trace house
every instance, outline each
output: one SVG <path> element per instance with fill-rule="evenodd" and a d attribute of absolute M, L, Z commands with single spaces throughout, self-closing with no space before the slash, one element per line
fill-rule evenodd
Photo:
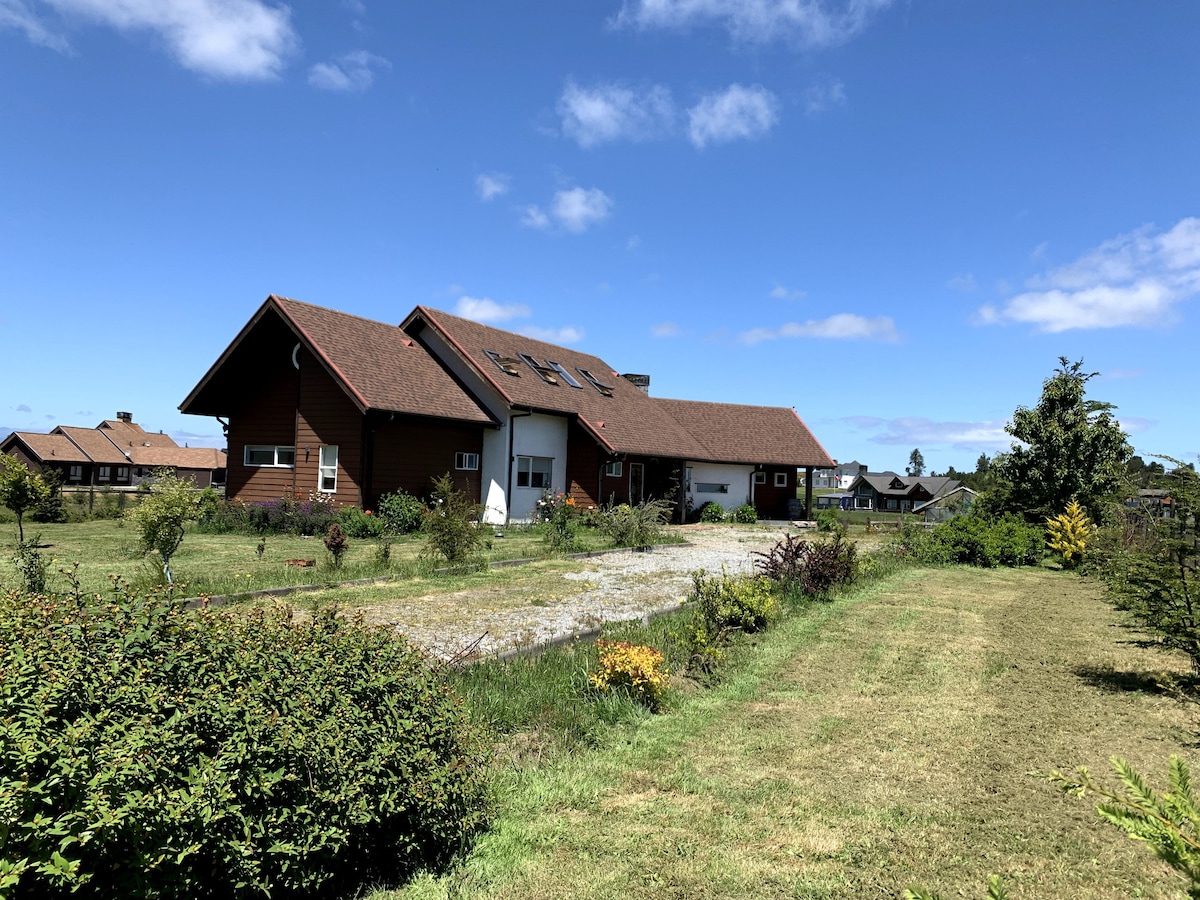
<path fill-rule="evenodd" d="M 855 460 L 848 463 L 837 464 L 832 468 L 815 470 L 813 476 L 813 487 L 819 489 L 837 489 L 845 491 L 857 475 L 868 471 L 868 466 L 862 464 Z"/>
<path fill-rule="evenodd" d="M 762 517 L 783 517 L 796 494 L 797 469 L 832 465 L 832 461 L 792 409 L 653 398 L 646 375 L 623 375 L 596 356 L 519 335 L 419 305 L 397 327 L 274 295 L 268 298 L 180 406 L 184 413 L 217 416 L 226 422 L 230 453 L 228 496 L 253 502 L 317 492 L 337 503 L 371 507 L 380 495 L 400 488 L 419 496 L 427 494 L 432 478 L 449 472 L 459 487 L 484 506 L 486 522 L 528 519 L 545 490 L 566 493 L 583 507 L 667 497 L 679 512 L 712 499 L 728 509 L 752 502 Z"/>
<path fill-rule="evenodd" d="M 890 471 L 880 473 L 860 472 L 849 485 L 848 492 L 853 496 L 853 509 L 861 510 L 910 512 L 917 505 L 944 495 L 960 487 L 960 481 L 943 476 L 902 476 Z"/>
<path fill-rule="evenodd" d="M 921 515 L 926 523 L 937 524 L 964 514 L 969 514 L 978 493 L 964 485 L 960 485 L 948 490 L 927 501 L 921 502 L 913 506 L 912 511 L 915 515 Z"/>
<path fill-rule="evenodd" d="M 0 443 L 0 451 L 15 456 L 35 471 L 56 470 L 61 474 L 64 487 L 135 487 L 148 478 L 156 468 L 172 468 L 179 477 L 192 479 L 199 487 L 222 486 L 225 480 L 226 465 L 224 452 L 218 449 L 181 447 L 170 437 L 162 433 L 147 432 L 133 420 L 130 412 L 118 412 L 116 419 L 103 421 L 94 428 L 59 426 L 48 433 L 13 432 Z"/>

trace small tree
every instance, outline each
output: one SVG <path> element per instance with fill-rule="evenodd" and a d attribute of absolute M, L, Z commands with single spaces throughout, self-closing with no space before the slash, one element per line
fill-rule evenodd
<path fill-rule="evenodd" d="M 169 585 L 174 582 L 169 562 L 182 542 L 185 522 L 196 517 L 199 511 L 200 495 L 192 481 L 179 478 L 169 470 L 155 470 L 149 495 L 126 516 L 136 524 L 140 532 L 142 554 L 156 551 L 161 559 L 164 575 Z"/>
<path fill-rule="evenodd" d="M 439 555 L 451 563 L 461 562 L 469 557 L 483 542 L 486 534 L 477 527 L 482 506 L 469 500 L 466 495 L 455 487 L 451 477 L 448 473 L 435 480 L 429 512 L 423 517 L 422 530 L 426 537 L 426 554 Z"/>
<path fill-rule="evenodd" d="M 919 448 L 914 448 L 910 454 L 909 465 L 907 469 L 907 474 L 914 477 L 918 477 L 922 475 L 924 471 L 925 463 L 923 456 Z"/>
<path fill-rule="evenodd" d="M 1035 408 L 1018 407 L 1005 430 L 1016 440 L 1009 452 L 998 457 L 992 464 L 992 472 L 1008 486 L 1001 512 L 1017 512 L 1032 522 L 1040 522 L 1066 508 L 1069 501 L 1076 500 L 1094 521 L 1102 518 L 1104 503 L 1118 493 L 1132 449 L 1113 414 L 1112 404 L 1085 400 L 1085 386 L 1097 373 L 1083 373 L 1081 360 L 1073 363 L 1060 356 L 1060 368 L 1044 382 L 1041 396 Z"/>
<path fill-rule="evenodd" d="M 12 456 L 0 453 L 0 503 L 17 514 L 18 540 L 23 544 L 23 518 L 26 511 L 46 501 L 48 492 L 46 483 L 39 474 L 31 472 L 26 464 Z"/>

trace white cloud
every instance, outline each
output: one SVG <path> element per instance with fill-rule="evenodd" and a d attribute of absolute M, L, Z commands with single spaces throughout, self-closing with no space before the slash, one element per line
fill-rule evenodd
<path fill-rule="evenodd" d="M 958 449 L 1007 449 L 1011 444 L 1011 438 L 1005 431 L 1006 421 L 996 420 L 976 422 L 936 421 L 920 417 L 905 417 L 888 420 L 869 416 L 845 416 L 842 421 L 864 430 L 881 432 L 868 439 L 875 443 L 908 446 L 950 445 Z"/>
<path fill-rule="evenodd" d="M 287 58 L 298 48 L 299 40 L 290 23 L 290 8 L 255 0 L 46 0 L 59 12 L 99 22 L 122 31 L 147 31 L 158 37 L 185 68 L 210 76 L 235 80 L 262 80 L 276 78 L 285 66 Z M 0 0 L 10 9 L 13 0 Z"/>
<path fill-rule="evenodd" d="M 479 322 L 502 322 L 517 318 L 528 318 L 531 314 L 529 307 L 519 304 L 503 305 L 489 298 L 476 298 L 468 296 L 463 296 L 456 302 L 454 310 L 456 315 Z"/>
<path fill-rule="evenodd" d="M 762 137 L 769 132 L 778 120 L 778 102 L 771 92 L 758 85 L 747 88 L 739 84 L 734 84 L 724 91 L 706 95 L 688 111 L 689 121 L 689 138 L 696 147 L 701 148 L 710 143 Z"/>
<path fill-rule="evenodd" d="M 51 31 L 30 6 L 21 0 L 0 0 L 0 29 L 9 28 L 22 31 L 31 43 L 53 49 L 62 53 L 70 53 L 71 49 L 66 38 Z"/>
<path fill-rule="evenodd" d="M 609 196 L 599 189 L 595 188 L 586 189 L 577 187 L 556 192 L 552 206 L 551 212 L 555 220 L 570 232 L 581 233 L 591 226 L 608 218 L 611 213 L 613 202 Z"/>
<path fill-rule="evenodd" d="M 360 17 L 366 15 L 366 5 L 360 0 L 341 0 L 340 6 L 349 11 L 353 14 Z"/>
<path fill-rule="evenodd" d="M 952 277 L 946 282 L 946 286 L 953 290 L 967 293 L 974 292 L 977 288 L 977 284 L 973 274 L 969 273 L 963 275 Z"/>
<path fill-rule="evenodd" d="M 1139 326 L 1162 326 L 1175 320 L 1174 306 L 1200 292 L 1200 218 L 1184 218 L 1168 231 L 1156 233 L 1151 225 L 1103 243 L 1074 261 L 1027 282 L 1029 290 L 1009 300 L 1003 307 L 985 306 L 978 310 L 978 319 L 985 324 L 1012 322 L 1031 324 L 1040 332 L 1056 333 L 1068 330 Z"/>
<path fill-rule="evenodd" d="M 778 283 L 777 282 L 769 293 L 770 298 L 785 300 L 800 300 L 807 296 L 806 290 L 792 289 Z"/>
<path fill-rule="evenodd" d="M 310 85 L 321 89 L 346 92 L 362 92 L 370 88 L 374 80 L 374 68 L 390 68 L 391 64 L 386 59 L 364 50 L 360 50 L 343 55 L 335 62 L 314 64 L 310 69 L 308 80 Z"/>
<path fill-rule="evenodd" d="M 822 113 L 833 107 L 846 105 L 846 95 L 844 85 L 839 79 L 831 77 L 822 77 L 807 88 L 804 94 L 804 104 L 806 115 L 813 116 Z"/>
<path fill-rule="evenodd" d="M 549 329 L 532 326 L 517 330 L 519 334 L 549 343 L 560 344 L 570 344 L 582 341 L 585 336 L 583 330 L 570 326 L 566 326 L 555 329 Z"/>
<path fill-rule="evenodd" d="M 642 238 L 638 235 L 632 235 L 626 240 L 625 247 L 627 251 L 633 252 L 641 248 L 642 243 Z"/>
<path fill-rule="evenodd" d="M 803 323 L 786 323 L 776 329 L 756 328 L 742 333 L 739 338 L 742 343 L 753 345 L 763 341 L 784 338 L 806 338 L 868 340 L 891 342 L 898 340 L 899 336 L 892 319 L 885 316 L 870 318 L 848 313 L 840 313 L 821 320 L 809 320 Z"/>
<path fill-rule="evenodd" d="M 680 328 L 676 323 L 669 321 L 665 321 L 655 325 L 651 328 L 651 332 L 654 337 L 662 338 L 666 338 L 678 336 L 681 332 Z"/>
<path fill-rule="evenodd" d="M 489 201 L 508 192 L 511 185 L 511 177 L 505 174 L 492 172 L 479 174 L 476 179 L 476 186 L 480 197 L 484 202 Z"/>
<path fill-rule="evenodd" d="M 569 80 L 557 105 L 557 110 L 562 119 L 562 132 L 585 148 L 620 139 L 639 141 L 649 140 L 664 136 L 672 130 L 676 113 L 669 89 L 660 85 L 654 85 L 639 92 L 618 84 L 603 84 L 584 89 Z"/>
<path fill-rule="evenodd" d="M 521 223 L 527 227 L 538 229 L 547 229 L 550 225 L 550 220 L 548 215 L 537 205 L 527 205 L 522 211 Z"/>
<path fill-rule="evenodd" d="M 645 29 L 658 28 L 682 29 L 695 25 L 716 24 L 728 30 L 735 40 L 758 42 L 783 41 L 807 48 L 834 46 L 848 40 L 866 27 L 877 14 L 891 5 L 893 0 L 832 0 L 826 3 L 815 0 L 625 0 L 615 20 L 616 25 Z"/>

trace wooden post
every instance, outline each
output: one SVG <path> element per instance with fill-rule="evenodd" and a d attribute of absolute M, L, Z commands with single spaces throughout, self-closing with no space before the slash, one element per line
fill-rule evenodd
<path fill-rule="evenodd" d="M 805 521 L 812 521 L 813 517 L 812 504 L 813 479 L 814 467 L 810 465 L 805 468 Z"/>

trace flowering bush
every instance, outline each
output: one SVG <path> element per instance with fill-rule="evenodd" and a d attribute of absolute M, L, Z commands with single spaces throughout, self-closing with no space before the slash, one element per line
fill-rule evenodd
<path fill-rule="evenodd" d="M 212 533 L 323 535 L 338 515 L 329 496 L 314 492 L 306 496 L 299 494 L 261 503 L 247 503 L 240 501 L 222 501 L 204 504 L 201 508 L 197 531 Z"/>
<path fill-rule="evenodd" d="M 578 548 L 577 530 L 580 520 L 580 512 L 573 498 L 563 493 L 555 493 L 547 490 L 536 504 L 534 511 L 534 521 L 547 524 L 546 539 L 554 553 L 567 553 Z"/>
<path fill-rule="evenodd" d="M 338 523 L 348 537 L 363 539 L 376 538 L 382 536 L 385 530 L 385 523 L 380 516 L 375 516 L 371 510 L 364 510 L 351 506 L 345 506 L 338 512 Z"/>
<path fill-rule="evenodd" d="M 622 691 L 629 693 L 631 698 L 653 710 L 659 710 L 668 687 L 669 674 L 664 664 L 663 654 L 653 647 L 625 642 L 597 641 L 595 646 L 599 649 L 598 670 L 588 677 L 593 688 L 603 692 Z"/>

